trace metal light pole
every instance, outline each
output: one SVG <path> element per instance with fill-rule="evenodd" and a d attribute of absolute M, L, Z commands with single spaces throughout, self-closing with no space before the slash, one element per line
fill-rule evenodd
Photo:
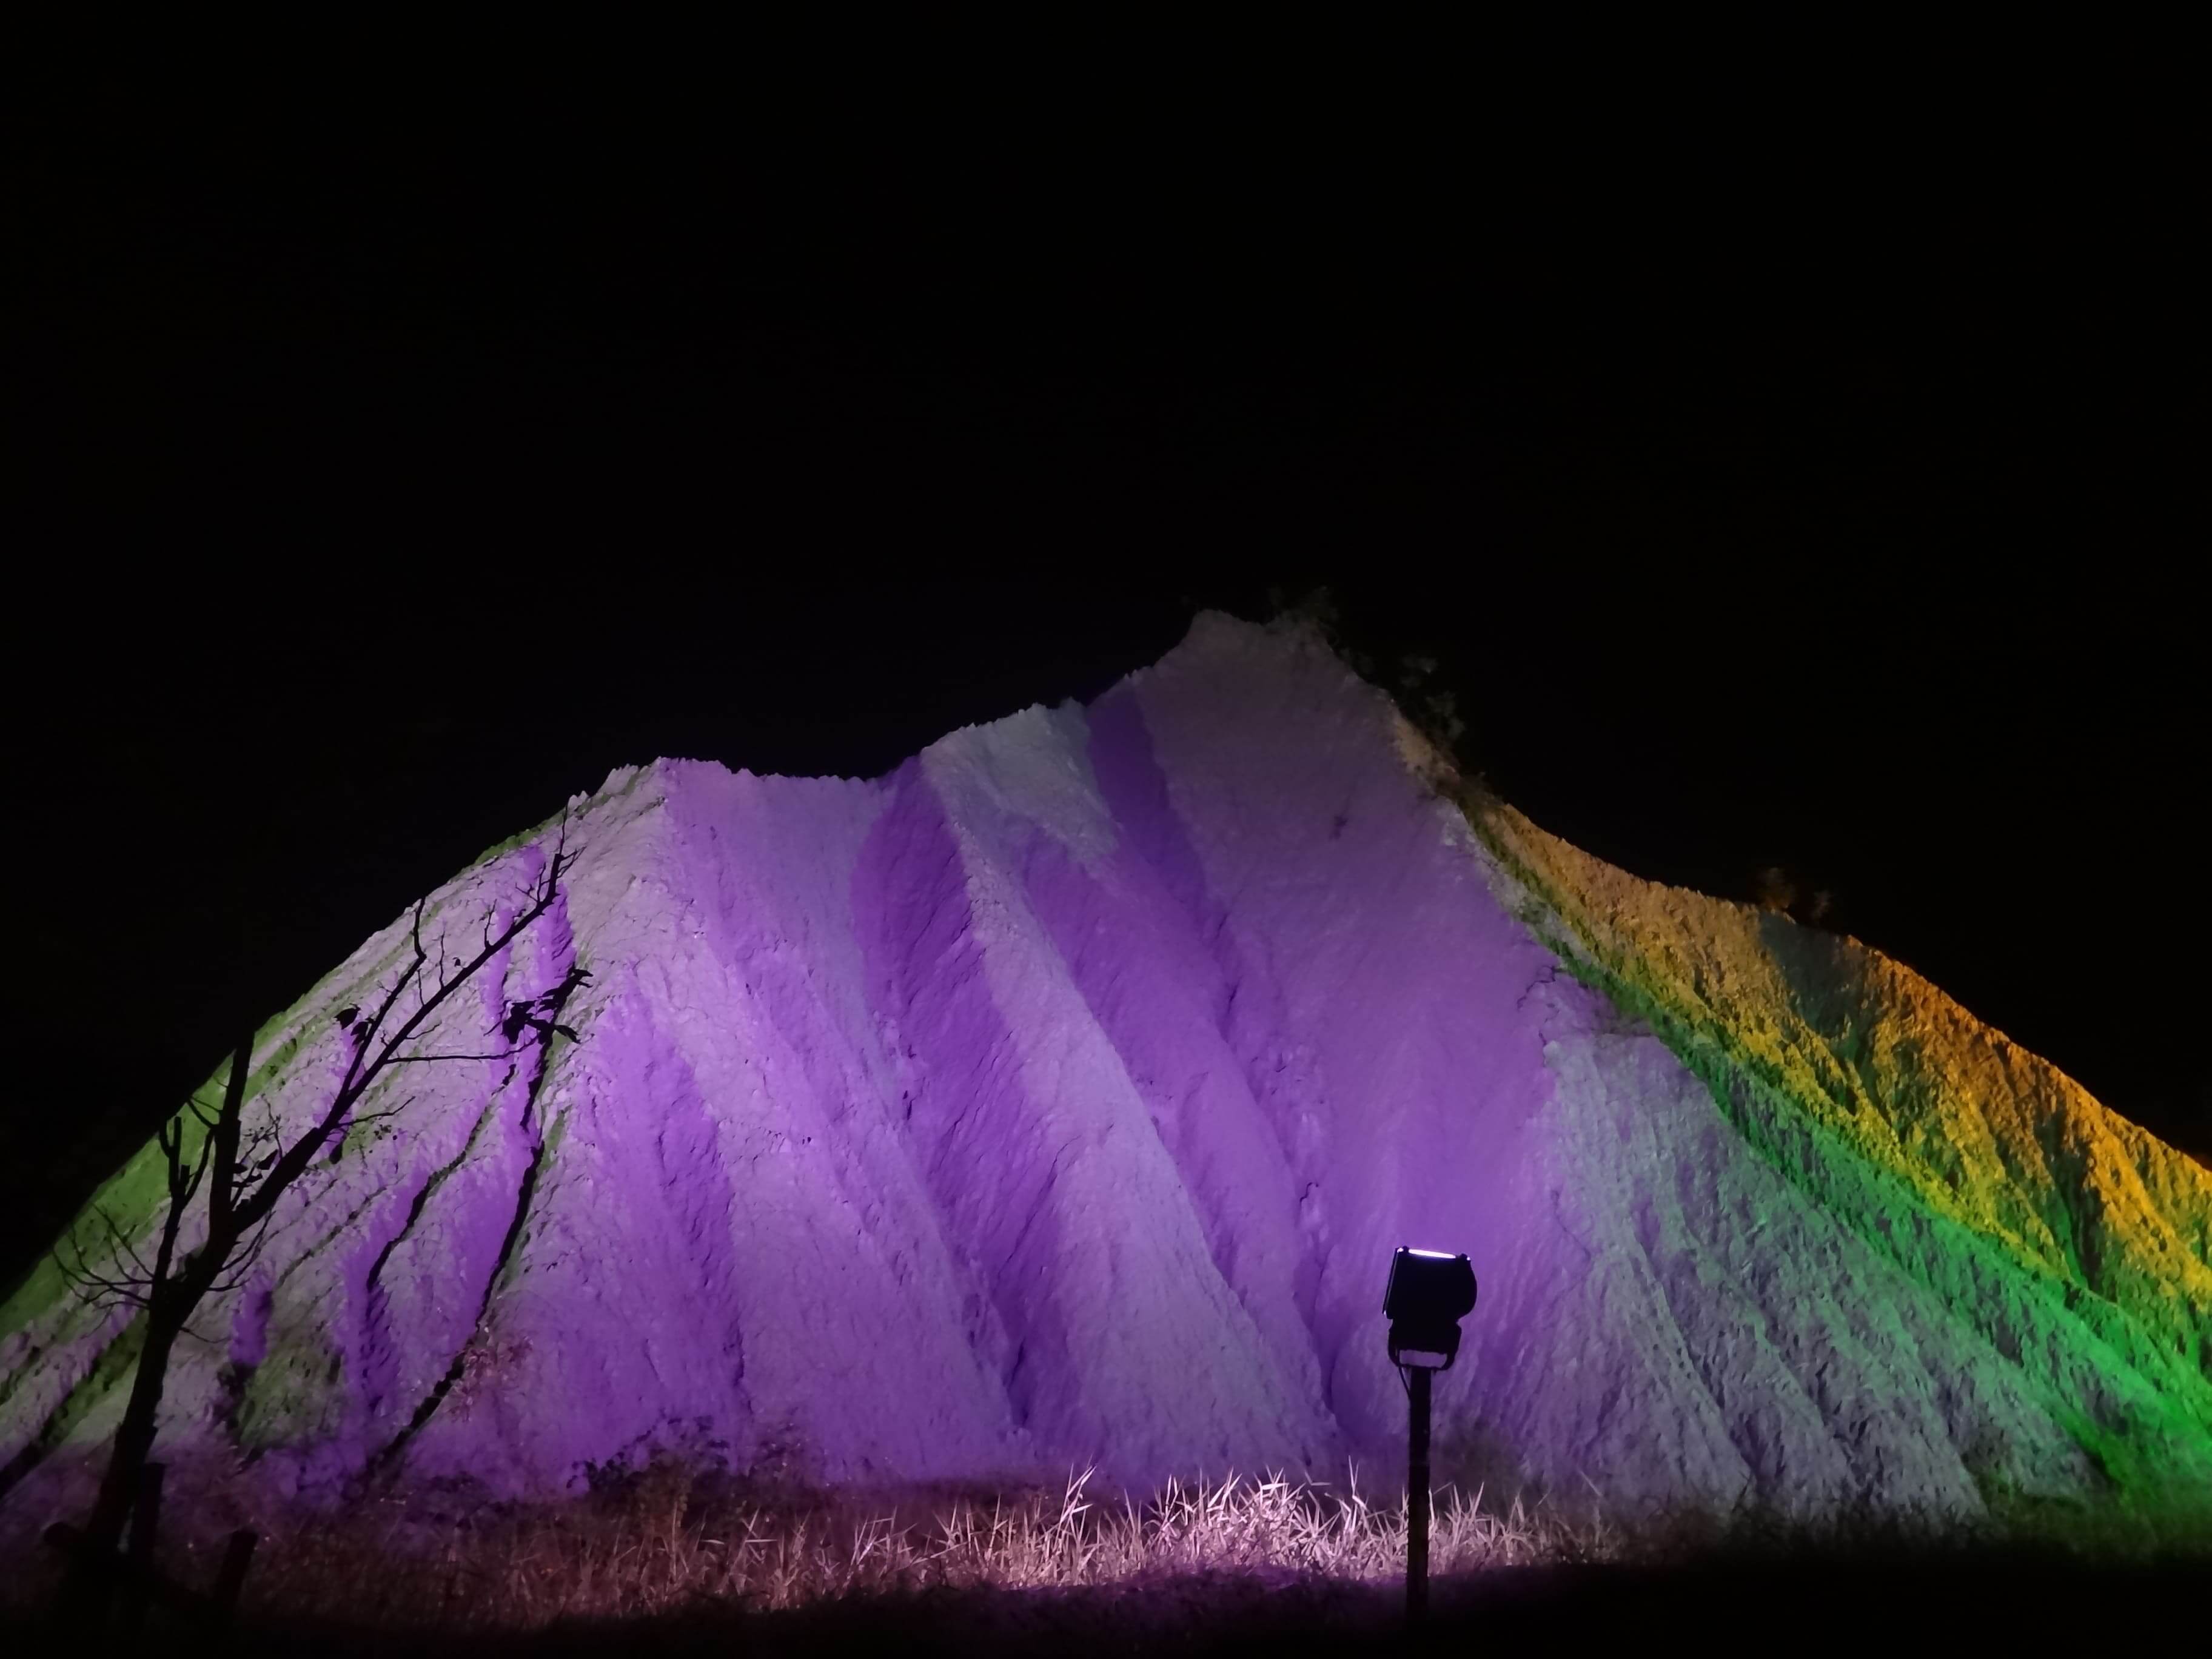
<path fill-rule="evenodd" d="M 1425 1619 L 1428 1605 L 1428 1560 L 1431 1510 L 1430 1454 L 1432 1375 L 1450 1366 L 1460 1346 L 1459 1320 L 1473 1310 L 1478 1292 L 1475 1277 L 1467 1255 L 1400 1247 L 1394 1255 L 1383 1311 L 1391 1322 L 1388 1341 L 1389 1355 L 1406 1382 L 1409 1402 L 1407 1501 L 1407 1618 L 1409 1627 L 1418 1627 Z"/>
<path fill-rule="evenodd" d="M 1410 1401 L 1407 1484 L 1408 1520 L 1407 1577 L 1407 1613 L 1409 1625 L 1419 1626 L 1425 1618 L 1428 1602 L 1428 1565 L 1431 1507 L 1430 1444 L 1432 1370 L 1415 1367 L 1408 1371 Z"/>

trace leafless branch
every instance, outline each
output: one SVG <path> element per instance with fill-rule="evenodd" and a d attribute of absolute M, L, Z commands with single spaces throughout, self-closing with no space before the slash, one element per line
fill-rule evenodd
<path fill-rule="evenodd" d="M 226 1292 L 241 1288 L 247 1282 L 258 1261 L 270 1231 L 274 1212 L 250 1234 L 242 1249 L 234 1249 L 223 1267 L 223 1275 L 208 1286 L 211 1292 Z"/>
<path fill-rule="evenodd" d="M 514 1059 L 520 1051 L 512 1049 L 497 1053 L 485 1054 L 445 1054 L 394 1056 L 389 1063 L 395 1064 L 428 1063 L 453 1060 L 493 1060 Z"/>
<path fill-rule="evenodd" d="M 349 1127 L 357 1127 L 362 1125 L 378 1122 L 399 1116 L 406 1108 L 403 1106 L 387 1109 L 375 1112 L 357 1114 L 350 1121 Z"/>
<path fill-rule="evenodd" d="M 138 1255 L 130 1239 L 117 1225 L 104 1206 L 95 1207 L 94 1212 L 107 1232 L 112 1242 L 128 1256 L 143 1278 L 150 1279 L 153 1271 Z"/>

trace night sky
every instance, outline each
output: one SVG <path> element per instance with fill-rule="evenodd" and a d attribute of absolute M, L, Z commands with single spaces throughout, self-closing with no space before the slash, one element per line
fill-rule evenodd
<path fill-rule="evenodd" d="M 727 89 L 635 85 L 540 95 L 198 100 L 118 77 L 56 95 L 17 154 L 29 284 L 7 326 L 22 474 L 45 502 L 10 610 L 20 938 L 16 1120 L 0 1224 L 6 1278 L 229 1047 L 432 884 L 621 764 L 682 753 L 771 772 L 879 774 L 953 726 L 1100 690 L 1170 648 L 1202 605 L 1251 614 L 1324 584 L 1364 649 L 1434 655 L 1469 725 L 1462 755 L 1540 823 L 1640 874 L 1746 899 L 1766 866 L 1834 896 L 1827 922 L 1890 951 L 2177 1146 L 2212 1156 L 2202 1049 L 2201 526 L 2184 318 L 2175 143 L 2145 113 L 2084 138 L 2046 108 L 1919 127 L 1840 118 L 1817 139 L 1715 126 L 1521 128 L 1479 116 L 1382 126 L 1308 104 L 1194 131 L 1067 135 L 1042 110 L 1013 123 L 737 117 Z"/>

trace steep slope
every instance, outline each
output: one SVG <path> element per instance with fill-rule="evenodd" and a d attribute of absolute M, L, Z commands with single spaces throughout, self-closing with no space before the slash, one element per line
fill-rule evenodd
<path fill-rule="evenodd" d="M 2212 1272 L 2206 1267 L 2212 1187 L 2202 1168 L 2100 1105 L 2069 1078 L 1981 1023 L 1912 971 L 1855 941 L 1801 927 L 1784 916 L 1636 880 L 1545 834 L 1504 805 L 1469 796 L 1467 804 L 1519 914 L 1559 951 L 1572 971 L 1656 1032 L 1704 1079 L 1725 1123 L 1771 1168 L 1972 1334 L 1932 1402 L 1984 1485 L 2016 1486 L 2087 1459 L 2094 1486 L 2212 1491 Z M 2019 1383 L 2034 1398 L 2004 1401 Z"/>
<path fill-rule="evenodd" d="M 1856 945 L 1613 872 L 1458 787 L 1389 707 L 1308 634 L 1202 617 L 1179 649 L 1085 708 L 1036 709 L 953 734 L 878 781 L 763 778 L 684 761 L 620 773 L 568 814 L 579 861 L 561 905 L 422 1043 L 426 1054 L 480 1054 L 507 1006 L 586 969 L 563 1040 L 528 1066 L 465 1058 L 414 1066 L 284 1208 L 252 1278 L 204 1310 L 166 1403 L 170 1446 L 325 1493 L 369 1469 L 517 1492 L 562 1486 L 664 1445 L 748 1463 L 773 1456 L 832 1480 L 1018 1476 L 1095 1462 L 1132 1484 L 1201 1468 L 1315 1468 L 1390 1452 L 1404 1415 L 1376 1306 L 1390 1248 L 1412 1240 L 1468 1249 L 1484 1280 L 1463 1359 L 1438 1395 L 1444 1443 L 1462 1463 L 1632 1505 L 1753 1499 L 1816 1512 L 1863 1502 L 1972 1513 L 1997 1491 L 2189 1500 L 2212 1492 L 2212 1182 L 1897 966 Z M 126 1320 L 80 1308 L 48 1268 L 0 1309 L 0 1451 L 15 1480 L 82 1455 L 112 1429 L 132 1340 Z M 399 958 L 404 921 L 381 933 L 257 1039 L 255 1109 L 296 1126 L 332 1086 L 337 1008 L 362 1000 Z M 428 927 L 472 934 L 547 856 L 544 828 L 493 853 L 432 898 Z M 128 1233 L 152 1225 L 158 1184 L 143 1156 L 97 1200 Z"/>

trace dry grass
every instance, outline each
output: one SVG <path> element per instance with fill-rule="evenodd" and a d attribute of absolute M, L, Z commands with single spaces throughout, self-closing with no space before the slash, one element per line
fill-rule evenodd
<path fill-rule="evenodd" d="M 179 1583 L 209 1584 L 224 1529 L 250 1523 L 264 1534 L 240 1611 L 252 1641 L 227 1652 L 465 1654 L 557 1650 L 940 1653 L 1161 1651 L 1364 1650 L 1397 1630 L 1407 1516 L 1395 1490 L 1372 1502 L 1358 1489 L 1267 1479 L 1174 1483 L 1140 1503 L 1100 1495 L 1086 1474 L 1049 1492 L 822 1492 L 763 1480 L 742 1484 L 665 1461 L 589 1496 L 554 1503 L 505 1505 L 418 1489 L 316 1514 L 184 1481 L 164 1529 L 161 1565 Z M 1972 1526 L 1871 1515 L 1809 1520 L 1744 1512 L 1644 1516 L 1623 1525 L 1542 1504 L 1503 1507 L 1449 1488 L 1438 1493 L 1431 1550 L 1442 1617 L 1509 1645 L 1583 1629 L 1592 1642 L 1704 1628 L 1717 1604 L 1782 1629 L 1815 1607 L 1837 1650 L 1863 1651 L 1882 1620 L 1939 1626 L 2005 1612 L 2037 1640 L 2067 1607 L 2094 1624 L 2102 1607 L 2201 1603 L 2202 1566 L 2212 1534 L 2122 1535 L 2071 1516 L 1993 1517 Z M 29 1535 L 0 1534 L 0 1626 L 52 1607 L 59 1561 Z M 26 1525 L 88 1502 L 88 1488 L 8 1512 Z"/>
<path fill-rule="evenodd" d="M 270 1539 L 247 1587 L 244 1612 L 258 1619 L 362 1626 L 523 1632 L 573 1621 L 599 1623 L 732 1609 L 775 1611 L 852 1597 L 947 1589 L 1081 1589 L 1226 1573 L 1349 1581 L 1392 1580 L 1403 1572 L 1407 1518 L 1402 1500 L 1375 1505 L 1357 1489 L 1226 1476 L 1217 1483 L 1171 1483 L 1147 1503 L 1094 1501 L 1089 1471 L 1071 1478 L 1060 1495 L 886 1499 L 872 1505 L 832 1496 L 719 1496 L 677 1468 L 650 1469 L 619 1493 L 565 1505 L 514 1509 L 432 1529 L 394 1510 L 312 1521 Z M 1603 1528 L 1513 1507 L 1498 1513 L 1449 1490 L 1438 1494 L 1431 1537 L 1434 1572 L 1602 1558 L 1609 1542 Z"/>

